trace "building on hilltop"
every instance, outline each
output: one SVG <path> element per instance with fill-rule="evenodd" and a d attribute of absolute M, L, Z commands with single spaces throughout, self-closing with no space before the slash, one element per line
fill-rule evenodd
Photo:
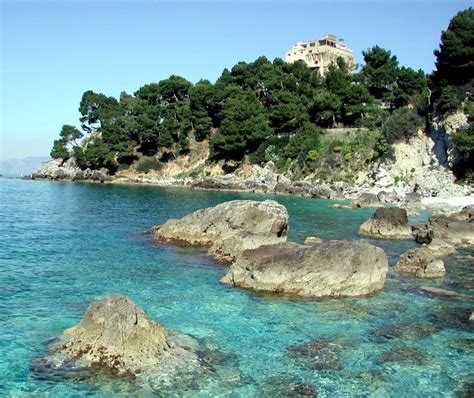
<path fill-rule="evenodd" d="M 317 68 L 323 76 L 328 70 L 330 64 L 337 64 L 337 60 L 340 56 L 345 60 L 350 71 L 355 71 L 355 63 L 353 51 L 346 46 L 344 40 L 342 39 L 337 40 L 335 35 L 327 34 L 322 39 L 295 43 L 292 48 L 285 55 L 285 62 L 292 63 L 299 60 L 303 60 L 310 68 Z"/>

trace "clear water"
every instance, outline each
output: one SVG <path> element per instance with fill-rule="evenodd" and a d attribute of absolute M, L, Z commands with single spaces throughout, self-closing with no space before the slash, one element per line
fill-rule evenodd
<path fill-rule="evenodd" d="M 463 251 L 446 259 L 447 278 L 436 281 L 422 281 L 390 274 L 382 292 L 367 298 L 307 301 L 264 296 L 228 287 L 218 283 L 226 268 L 216 264 L 201 251 L 153 244 L 141 233 L 153 225 L 233 198 L 262 200 L 270 196 L 147 187 L 127 187 L 0 179 L 0 396 L 78 397 L 83 396 L 145 396 L 145 390 L 132 382 L 111 379 L 53 380 L 34 378 L 30 370 L 30 361 L 45 350 L 47 341 L 78 322 L 90 303 L 111 293 L 125 294 L 142 307 L 149 316 L 169 328 L 217 343 L 240 371 L 240 381 L 231 383 L 226 378 L 201 386 L 199 390 L 167 390 L 165 396 L 197 396 L 256 397 L 299 396 L 286 390 L 292 382 L 303 384 L 321 397 L 345 396 L 406 397 L 468 396 L 472 391 L 474 362 L 472 326 L 464 320 L 474 302 L 438 298 L 422 294 L 417 288 L 421 285 L 432 285 L 472 294 L 474 289 L 474 258 L 471 252 Z M 372 210 L 345 210 L 328 208 L 330 201 L 271 195 L 288 208 L 290 215 L 290 240 L 301 241 L 307 236 L 356 239 L 358 226 L 371 214 Z M 310 366 L 289 347 L 312 340 L 331 341 L 329 358 L 336 358 L 340 366 L 327 369 Z M 392 267 L 400 253 L 415 245 L 411 242 L 378 242 L 388 253 Z M 416 221 L 422 221 L 428 214 L 422 214 Z"/>

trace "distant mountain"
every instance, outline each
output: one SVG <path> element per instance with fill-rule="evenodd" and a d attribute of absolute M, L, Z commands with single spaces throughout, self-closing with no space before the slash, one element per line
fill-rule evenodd
<path fill-rule="evenodd" d="M 0 173 L 4 176 L 18 176 L 27 175 L 31 174 L 31 173 L 45 162 L 49 161 L 51 157 L 43 156 L 34 156 L 21 159 L 11 159 L 3 161 L 0 161 Z"/>

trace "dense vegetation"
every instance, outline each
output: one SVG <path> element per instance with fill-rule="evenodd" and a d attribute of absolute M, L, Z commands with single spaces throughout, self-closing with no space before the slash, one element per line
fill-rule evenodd
<path fill-rule="evenodd" d="M 350 73 L 342 59 L 323 77 L 300 61 L 289 65 L 279 58 L 271 62 L 263 56 L 250 63 L 240 62 L 230 70 L 226 68 L 214 84 L 204 79 L 194 84 L 177 75 L 142 87 L 132 95 L 123 92 L 118 99 L 90 91 L 84 92 L 79 107 L 82 132 L 73 126 L 65 125 L 53 146 L 51 157 L 66 158 L 73 155 L 81 166 L 95 168 L 105 167 L 113 172 L 124 168 L 140 159 L 139 168 L 149 163 L 157 170 L 160 163 L 188 153 L 190 140 L 209 140 L 211 152 L 210 160 L 239 161 L 247 157 L 254 164 L 273 160 L 281 170 L 290 167 L 301 174 L 343 161 L 349 161 L 358 150 L 364 154 L 359 160 L 365 162 L 390 156 L 390 144 L 410 137 L 424 124 L 431 113 L 446 113 L 464 106 L 472 107 L 471 97 L 466 98 L 466 91 L 472 88 L 474 61 L 474 24 L 473 11 L 470 7 L 453 18 L 447 31 L 443 32 L 440 50 L 435 52 L 437 59 L 437 71 L 430 77 L 422 71 L 399 66 L 397 57 L 388 50 L 375 46 L 363 52 L 364 64 L 358 73 Z M 360 128 L 359 136 L 352 137 L 350 142 L 325 139 L 325 130 L 338 127 Z M 457 134 L 454 140 L 458 150 L 472 158 L 473 144 L 472 127 Z M 82 144 L 77 143 L 85 135 Z"/>

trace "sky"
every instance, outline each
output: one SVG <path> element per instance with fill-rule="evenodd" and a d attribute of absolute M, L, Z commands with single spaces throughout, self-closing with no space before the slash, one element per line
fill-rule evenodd
<path fill-rule="evenodd" d="M 79 126 L 78 106 L 83 92 L 90 90 L 118 97 L 122 91 L 132 93 L 145 84 L 158 81 L 174 74 L 181 75 L 194 83 L 203 78 L 215 81 L 226 67 L 230 68 L 239 61 L 250 62 L 262 55 L 270 59 L 282 57 L 294 42 L 320 38 L 329 32 L 344 40 L 354 51 L 357 63 L 363 63 L 362 52 L 376 44 L 389 50 L 398 57 L 400 65 L 431 72 L 434 68 L 433 50 L 438 48 L 441 31 L 446 29 L 450 20 L 457 12 L 471 6 L 471 1 L 451 0 L 400 0 L 252 1 L 226 0 L 222 1 L 82 0 L 0 0 L 0 64 L 1 68 L 0 99 L 0 160 L 49 154 L 52 144 L 64 123 Z"/>

